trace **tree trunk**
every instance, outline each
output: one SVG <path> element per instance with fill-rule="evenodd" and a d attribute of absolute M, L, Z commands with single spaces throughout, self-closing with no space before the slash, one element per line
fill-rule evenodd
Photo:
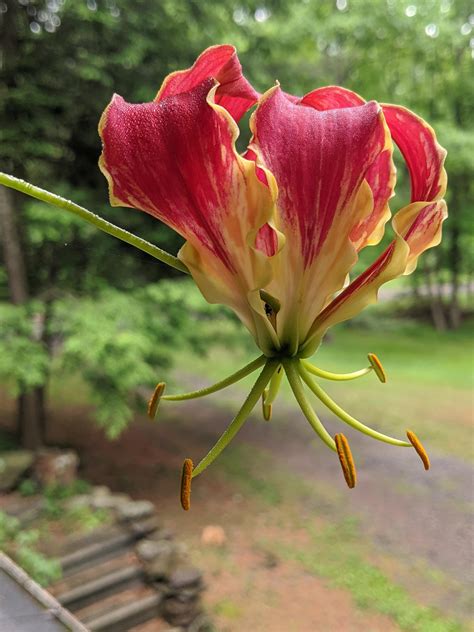
<path fill-rule="evenodd" d="M 426 284 L 432 320 L 436 330 L 441 331 L 445 331 L 447 328 L 447 322 L 441 297 L 439 294 L 439 288 L 436 287 L 436 282 L 433 281 L 433 274 L 429 264 L 425 261 L 424 268 L 424 276 Z"/>
<path fill-rule="evenodd" d="M 7 275 L 11 303 L 18 305 L 25 303 L 29 297 L 26 269 L 21 243 L 15 219 L 15 211 L 12 193 L 6 188 L 0 185 L 0 238 Z M 44 387 L 38 387 L 32 390 L 22 392 L 20 383 L 20 394 L 17 401 L 17 424 L 20 440 L 23 447 L 30 449 L 37 449 L 43 445 L 45 425 L 44 402 Z"/>

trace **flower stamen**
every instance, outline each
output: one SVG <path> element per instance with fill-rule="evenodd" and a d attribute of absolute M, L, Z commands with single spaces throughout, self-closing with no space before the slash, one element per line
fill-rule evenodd
<path fill-rule="evenodd" d="M 345 480 L 349 488 L 354 488 L 357 480 L 356 470 L 350 447 L 347 439 L 344 434 L 340 433 L 335 435 L 335 441 L 337 452 Z"/>
<path fill-rule="evenodd" d="M 157 384 L 151 397 L 149 400 L 148 405 L 147 412 L 150 419 L 155 419 L 158 407 L 166 387 L 166 385 L 163 381 Z"/>
<path fill-rule="evenodd" d="M 191 459 L 188 458 L 184 460 L 182 472 L 180 496 L 182 508 L 187 512 L 190 508 L 191 486 L 192 481 L 193 463 Z"/>
<path fill-rule="evenodd" d="M 336 451 L 336 446 L 334 440 L 323 425 L 308 400 L 305 393 L 298 369 L 294 360 L 290 360 L 283 363 L 290 386 L 297 401 L 304 415 L 312 427 L 325 444 L 331 449 Z"/>
<path fill-rule="evenodd" d="M 272 404 L 268 404 L 267 405 L 266 400 L 268 396 L 269 389 L 267 388 L 263 391 L 262 398 L 262 411 L 263 417 L 265 421 L 270 421 L 272 416 Z"/>
<path fill-rule="evenodd" d="M 414 448 L 420 457 L 423 463 L 425 470 L 430 470 L 430 460 L 428 455 L 422 444 L 419 440 L 415 433 L 409 430 L 407 430 L 406 434 L 411 444 Z"/>
<path fill-rule="evenodd" d="M 259 400 L 278 366 L 278 360 L 272 359 L 267 359 L 265 365 L 241 408 L 228 427 L 208 453 L 193 470 L 192 475 L 193 478 L 203 472 L 217 457 L 231 441 L 243 425 Z"/>
<path fill-rule="evenodd" d="M 373 353 L 368 353 L 368 359 L 374 371 L 378 378 L 382 383 L 386 383 L 387 379 L 386 373 L 382 364 L 377 356 Z"/>
<path fill-rule="evenodd" d="M 376 439 L 390 444 L 402 447 L 411 447 L 410 443 L 389 436 L 379 432 L 367 426 L 353 417 L 344 410 L 335 402 L 328 395 L 317 383 L 312 380 L 305 368 L 300 363 L 300 374 L 304 381 L 310 389 L 336 416 L 349 425 L 363 433 Z"/>
<path fill-rule="evenodd" d="M 236 383 L 252 373 L 265 364 L 267 358 L 263 355 L 262 355 L 226 378 L 210 386 L 194 391 L 182 394 L 164 396 L 163 399 L 169 401 L 183 401 L 203 397 L 216 392 Z"/>
<path fill-rule="evenodd" d="M 365 368 L 354 372 L 346 373 L 336 373 L 321 369 L 315 366 L 308 361 L 302 360 L 304 367 L 308 372 L 321 378 L 334 381 L 346 381 L 356 379 L 365 376 L 373 370 L 373 367 L 371 366 Z"/>

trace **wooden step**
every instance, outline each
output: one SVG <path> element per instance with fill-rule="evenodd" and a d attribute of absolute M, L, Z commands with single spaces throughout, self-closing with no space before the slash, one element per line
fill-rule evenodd
<path fill-rule="evenodd" d="M 63 593 L 58 595 L 58 601 L 65 607 L 72 611 L 82 608 L 92 603 L 100 600 L 108 596 L 119 592 L 144 579 L 144 572 L 142 567 L 138 564 L 116 570 Z"/>
<path fill-rule="evenodd" d="M 48 591 L 57 596 L 70 591 L 102 576 L 138 563 L 138 559 L 135 553 L 132 549 L 127 549 L 123 552 L 118 552 L 118 555 L 104 561 L 99 561 L 96 565 L 81 569 L 74 573 L 70 574 L 66 577 L 59 580 L 52 585 L 48 587 Z"/>
<path fill-rule="evenodd" d="M 63 576 L 66 576 L 79 570 L 90 566 L 115 556 L 135 543 L 136 539 L 135 534 L 128 532 L 120 532 L 106 540 L 100 541 L 83 547 L 63 556 L 60 560 Z"/>
<path fill-rule="evenodd" d="M 93 620 L 86 622 L 87 629 L 91 632 L 126 632 L 132 627 L 150 620 L 158 616 L 162 598 L 158 593 L 134 602 L 108 612 Z"/>
<path fill-rule="evenodd" d="M 162 595 L 152 589 L 143 588 L 131 589 L 85 608 L 76 612 L 76 616 L 81 620 L 90 632 L 127 632 L 130 628 L 159 616 L 161 604 L 163 599 Z"/>

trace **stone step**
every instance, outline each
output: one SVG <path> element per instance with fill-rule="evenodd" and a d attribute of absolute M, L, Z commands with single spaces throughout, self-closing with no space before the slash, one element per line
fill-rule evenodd
<path fill-rule="evenodd" d="M 72 611 L 82 608 L 94 602 L 101 600 L 106 597 L 124 590 L 134 584 L 144 579 L 144 572 L 142 566 L 137 564 L 116 570 L 72 589 L 57 596 L 59 602 L 65 607 Z"/>
<path fill-rule="evenodd" d="M 160 612 L 160 608 L 163 598 L 161 594 L 153 590 L 129 591 L 121 595 L 122 599 L 118 602 L 108 601 L 104 600 L 101 604 L 101 609 L 88 610 L 84 609 L 75 614 L 84 624 L 90 632 L 126 632 L 135 626 L 148 621 L 159 616 Z M 125 595 L 128 599 L 125 601 Z"/>

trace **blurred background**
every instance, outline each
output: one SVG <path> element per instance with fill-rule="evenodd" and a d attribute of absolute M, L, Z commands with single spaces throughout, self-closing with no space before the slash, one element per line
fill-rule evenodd
<path fill-rule="evenodd" d="M 187 278 L 65 213 L 0 187 L 0 450 L 57 445 L 78 450 L 84 479 L 155 502 L 163 523 L 177 532 L 206 576 L 205 604 L 219 631 L 405 630 L 426 632 L 469 629 L 472 612 L 472 373 L 473 189 L 474 153 L 473 108 L 474 8 L 469 0 L 220 0 L 2 0 L 0 4 L 0 169 L 71 199 L 173 253 L 178 251 L 181 239 L 147 214 L 109 206 L 105 180 L 98 170 L 98 119 L 115 91 L 132 103 L 152 100 L 168 72 L 188 67 L 205 47 L 221 42 L 236 45 L 246 78 L 262 93 L 278 79 L 285 91 L 301 95 L 319 86 L 339 84 L 371 99 L 408 106 L 429 121 L 447 151 L 449 217 L 441 246 L 426 254 L 413 275 L 391 283 L 381 293 L 380 302 L 353 321 L 331 331 L 318 354 L 317 365 L 337 372 L 363 368 L 367 352 L 378 353 L 390 377 L 385 386 L 373 378 L 327 388 L 333 397 L 356 417 L 389 434 L 403 436 L 407 426 L 417 432 L 432 456 L 433 470 L 426 474 L 414 454 L 349 433 L 360 474 L 358 487 L 351 493 L 344 486 L 337 461 L 315 438 L 285 389 L 278 400 L 271 425 L 252 416 L 236 442 L 195 485 L 191 513 L 181 512 L 176 495 L 182 458 L 199 460 L 226 426 L 245 395 L 248 381 L 204 402 L 162 405 L 157 425 L 146 421 L 144 397 L 162 379 L 181 392 L 226 376 L 257 354 L 247 334 L 226 309 L 207 305 Z M 402 208 L 409 196 L 407 173 L 397 154 L 398 186 L 391 210 Z M 364 250 L 356 271 L 374 259 L 390 236 L 380 246 Z M 248 142 L 247 118 L 241 124 L 240 148 Z M 321 411 L 333 434 L 340 424 Z"/>

